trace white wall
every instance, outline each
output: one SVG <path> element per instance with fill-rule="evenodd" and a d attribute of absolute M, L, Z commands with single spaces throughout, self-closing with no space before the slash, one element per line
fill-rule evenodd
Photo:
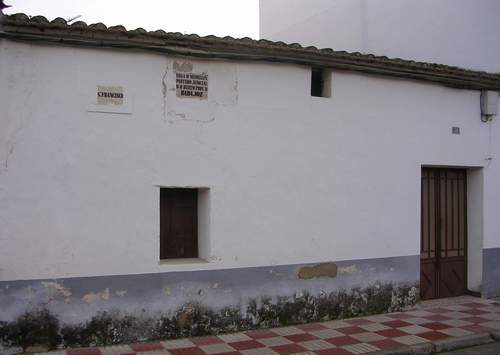
<path fill-rule="evenodd" d="M 483 193 L 484 189 L 483 178 L 484 169 L 469 169 L 467 179 L 467 225 L 468 229 L 467 234 L 467 288 L 474 291 L 480 292 L 481 288 L 483 272 L 483 243 L 484 208 L 484 198 Z"/>
<path fill-rule="evenodd" d="M 484 246 L 499 247 L 498 224 L 500 168 L 495 159 L 500 150 L 498 122 L 486 124 L 479 120 L 479 92 L 450 89 L 435 85 L 356 74 L 333 72 L 333 98 L 310 98 L 310 68 L 280 64 L 191 61 L 195 72 L 209 72 L 209 100 L 201 101 L 176 98 L 173 71 L 174 59 L 154 54 L 57 47 L 34 46 L 4 41 L 0 43 L 0 95 L 2 99 L 0 126 L 0 280 L 73 276 L 123 274 L 300 263 L 420 254 L 420 170 L 421 164 L 484 167 Z M 197 186 L 210 188 L 209 205 L 209 263 L 159 264 L 159 186 Z M 97 85 L 121 85 L 135 97 L 132 115 L 123 115 L 86 112 Z M 451 126 L 461 126 L 462 135 L 451 135 Z"/>
<path fill-rule="evenodd" d="M 306 0 L 260 0 L 260 38 L 299 43 L 355 52 L 371 53 L 379 55 L 446 64 L 500 73 L 500 43 L 497 39 L 500 28 L 500 2 L 496 0 Z"/>
<path fill-rule="evenodd" d="M 500 197 L 500 165 L 494 160 L 498 158 L 498 152 L 500 152 L 500 137 L 499 117 L 497 116 L 494 120 L 493 124 L 490 125 L 490 130 L 487 142 L 489 149 L 489 155 L 492 160 L 487 162 L 485 167 L 484 184 L 484 247 L 489 248 L 498 247 L 500 244 L 499 239 L 500 241 L 500 222 L 499 213 L 500 209 L 499 205 Z"/>

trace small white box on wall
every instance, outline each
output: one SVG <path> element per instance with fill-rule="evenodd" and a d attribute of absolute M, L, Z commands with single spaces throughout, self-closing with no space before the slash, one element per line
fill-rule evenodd
<path fill-rule="evenodd" d="M 498 103 L 499 97 L 497 92 L 495 91 L 482 91 L 481 94 L 481 112 L 483 116 L 493 116 L 498 114 Z"/>

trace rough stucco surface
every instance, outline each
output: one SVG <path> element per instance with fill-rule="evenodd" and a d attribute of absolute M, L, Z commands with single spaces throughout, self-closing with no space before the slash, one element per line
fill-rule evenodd
<path fill-rule="evenodd" d="M 175 323 L 189 324 L 188 311 L 198 304 L 213 311 L 228 306 L 234 307 L 228 314 L 253 315 L 241 321 L 247 326 L 271 326 L 285 313 L 294 314 L 312 304 L 333 305 L 327 316 L 352 315 L 352 300 L 366 305 L 382 289 L 383 304 L 363 311 L 386 311 L 397 298 L 399 283 L 407 290 L 418 282 L 420 241 L 420 177 L 422 165 L 474 167 L 483 171 L 484 238 L 476 247 L 498 248 L 498 212 L 500 167 L 495 158 L 500 149 L 498 122 L 481 123 L 478 91 L 448 89 L 441 86 L 334 71 L 332 75 L 333 91 L 331 99 L 310 97 L 310 67 L 291 65 L 179 59 L 156 54 L 33 45 L 0 41 L 0 92 L 5 99 L 0 130 L 0 262 L 1 315 L 9 322 L 33 307 L 44 307 L 63 324 L 79 324 L 113 309 L 147 316 L 159 311 L 176 317 Z M 206 194 L 200 227 L 200 256 L 208 262 L 159 263 L 159 187 L 200 187 Z M 210 75 L 208 100 L 187 101 L 175 96 L 175 63 L 193 71 Z M 95 100 L 96 85 L 122 86 L 131 105 L 126 114 L 111 114 L 88 109 Z M 338 273 L 302 280 L 297 279 L 299 269 L 333 261 Z M 314 307 L 291 322 L 306 321 L 319 317 Z M 450 133 L 453 126 L 461 127 L 461 136 Z M 350 313 L 337 312 L 337 304 L 343 304 Z"/>
<path fill-rule="evenodd" d="M 483 270 L 484 270 L 481 290 L 482 296 L 487 298 L 494 297 L 500 295 L 500 248 L 488 248 L 483 250 Z"/>
<path fill-rule="evenodd" d="M 174 312 L 187 303 L 200 303 L 215 311 L 228 306 L 246 308 L 250 300 L 265 297 L 300 297 L 304 292 L 313 295 L 326 294 L 336 290 L 350 290 L 355 287 L 363 288 L 376 284 L 395 284 L 414 285 L 419 279 L 419 256 L 413 256 L 336 262 L 339 274 L 335 277 L 318 277 L 307 280 L 299 279 L 298 273 L 302 267 L 311 265 L 292 265 L 203 271 L 72 278 L 50 280 L 0 281 L 0 320 L 11 321 L 24 312 L 40 305 L 44 305 L 63 322 L 76 323 L 88 320 L 99 311 L 119 310 L 140 314 L 146 312 L 151 315 L 160 312 Z"/>
<path fill-rule="evenodd" d="M 141 274 L 295 264 L 416 255 L 420 253 L 420 174 L 422 165 L 474 167 L 484 170 L 483 248 L 499 247 L 500 220 L 498 214 L 500 167 L 494 155 L 500 151 L 500 132 L 497 120 L 484 124 L 479 118 L 479 92 L 335 71 L 332 75 L 333 92 L 331 99 L 310 97 L 310 68 L 290 65 L 188 60 L 144 53 L 19 44 L 1 40 L 0 51 L 0 97 L 5 98 L 2 108 L 0 141 L 0 281 L 126 274 Z M 200 224 L 200 255 L 207 263 L 159 264 L 159 186 L 202 187 L 207 191 L 205 222 Z M 194 71 L 209 74 L 209 93 L 207 101 L 176 98 L 174 63 L 190 62 Z M 134 109 L 128 115 L 88 111 L 88 106 L 95 101 L 96 85 L 122 86 Z M 450 133 L 453 126 L 461 127 L 461 136 Z"/>

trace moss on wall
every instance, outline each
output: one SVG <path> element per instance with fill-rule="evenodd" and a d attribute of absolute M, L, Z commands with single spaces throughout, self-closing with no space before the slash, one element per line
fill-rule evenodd
<path fill-rule="evenodd" d="M 242 312 L 240 306 L 224 308 L 216 311 L 208 308 L 201 304 L 188 303 L 174 313 L 168 312 L 155 316 L 145 316 L 128 314 L 118 311 L 101 312 L 92 317 L 90 321 L 74 325 L 66 324 L 60 325 L 57 317 L 44 308 L 31 310 L 18 317 L 16 321 L 0 323 L 0 341 L 4 347 L 18 346 L 25 348 L 36 345 L 51 349 L 58 347 L 81 347 L 106 345 L 217 334 L 244 330 L 288 325 L 405 310 L 414 305 L 418 299 L 418 289 L 414 286 L 395 286 L 391 284 L 376 284 L 366 288 L 355 288 L 316 295 L 312 295 L 305 291 L 299 294 L 275 299 L 264 297 L 250 300 L 246 307 L 246 312 Z"/>
<path fill-rule="evenodd" d="M 19 346 L 26 348 L 40 345 L 49 349 L 54 348 L 61 344 L 62 338 L 60 334 L 60 325 L 58 319 L 45 308 L 42 307 L 33 309 L 19 316 L 15 322 L 0 322 L 0 342 L 4 347 Z"/>

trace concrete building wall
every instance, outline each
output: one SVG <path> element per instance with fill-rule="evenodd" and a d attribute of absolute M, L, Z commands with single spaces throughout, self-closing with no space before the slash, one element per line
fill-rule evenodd
<path fill-rule="evenodd" d="M 498 172 L 494 160 L 487 160 L 497 147 L 495 123 L 480 122 L 479 93 L 399 80 L 333 72 L 333 98 L 316 98 L 309 96 L 309 68 L 283 65 L 191 61 L 195 70 L 210 73 L 209 101 L 178 99 L 173 90 L 173 59 L 148 54 L 30 46 L 3 42 L 2 55 L 6 78 L 2 92 L 5 101 L 2 135 L 2 238 L 2 259 L 1 276 L 3 280 L 75 276 L 103 275 L 257 266 L 419 254 L 420 165 L 439 165 L 485 167 L 486 214 L 485 246 L 496 247 L 494 209 L 496 186 L 490 182 Z M 159 186 L 190 186 L 210 188 L 210 251 L 207 263 L 191 265 L 158 264 L 158 210 Z M 121 85 L 133 96 L 133 114 L 106 114 L 86 111 L 100 82 Z M 451 135 L 451 126 L 461 126 L 462 135 Z M 365 249 L 353 241 L 363 241 Z"/>
<path fill-rule="evenodd" d="M 64 321 L 75 323 L 89 319 L 99 311 L 114 309 L 133 312 L 175 312 L 188 303 L 201 303 L 216 310 L 228 306 L 246 310 L 259 297 L 302 299 L 305 292 L 317 297 L 362 289 L 361 299 L 391 287 L 377 310 L 386 310 L 415 301 L 415 289 L 419 281 L 420 226 L 420 182 L 422 165 L 459 166 L 481 171 L 483 217 L 473 219 L 479 229 L 476 256 L 485 248 L 491 251 L 475 259 L 473 287 L 491 283 L 487 296 L 500 294 L 491 280 L 499 275 L 482 273 L 481 265 L 499 264 L 492 256 L 500 250 L 499 226 L 500 168 L 495 158 L 500 149 L 498 120 L 486 124 L 480 121 L 479 92 L 446 88 L 437 85 L 336 71 L 332 71 L 332 98 L 310 97 L 310 68 L 279 64 L 193 60 L 146 53 L 21 44 L 3 40 L 0 44 L 0 94 L 2 98 L 0 140 L 0 316 L 8 321 L 42 303 Z M 159 261 L 159 187 L 203 187 L 200 260 Z M 179 67 L 209 74 L 208 100 L 177 98 L 174 68 Z M 128 114 L 95 112 L 96 85 L 124 86 Z M 336 262 L 336 274 L 304 280 L 297 276 L 300 269 L 323 262 Z M 390 297 L 401 285 L 406 290 L 402 298 Z M 452 135 L 453 126 L 461 127 L 461 135 Z"/>
<path fill-rule="evenodd" d="M 500 3 L 495 0 L 386 0 L 382 1 L 372 0 L 260 0 L 260 38 L 285 41 L 349 51 L 375 54 L 421 61 L 439 63 L 500 73 L 500 47 L 495 35 L 500 32 Z"/>

